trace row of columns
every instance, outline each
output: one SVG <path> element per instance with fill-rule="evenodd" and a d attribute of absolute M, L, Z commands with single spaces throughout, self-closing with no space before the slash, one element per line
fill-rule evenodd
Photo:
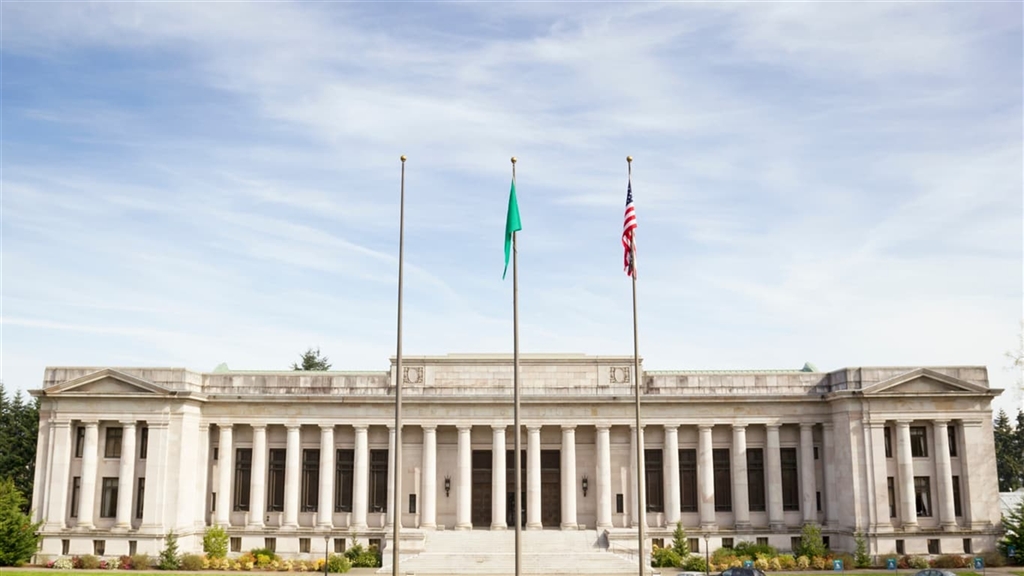
<path fill-rule="evenodd" d="M 954 494 L 952 480 L 952 468 L 948 438 L 948 421 L 937 420 L 932 423 L 935 448 L 935 476 L 938 484 L 937 495 L 940 526 L 943 530 L 952 531 L 957 529 L 954 506 Z M 907 531 L 914 531 L 919 527 L 916 507 L 914 479 L 915 475 L 911 445 L 910 420 L 898 420 L 896 424 L 897 440 L 897 472 L 899 477 L 901 496 L 901 517 L 903 529 Z"/>

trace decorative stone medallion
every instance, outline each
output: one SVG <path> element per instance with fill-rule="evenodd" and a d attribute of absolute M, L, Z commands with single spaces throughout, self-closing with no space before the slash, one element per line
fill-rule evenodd
<path fill-rule="evenodd" d="M 609 372 L 610 374 L 610 382 L 616 384 L 624 384 L 630 382 L 630 376 L 631 372 L 629 367 L 612 367 Z"/>
<path fill-rule="evenodd" d="M 413 384 L 418 384 L 422 383 L 423 373 L 422 375 L 423 367 L 404 367 L 404 383 Z"/>

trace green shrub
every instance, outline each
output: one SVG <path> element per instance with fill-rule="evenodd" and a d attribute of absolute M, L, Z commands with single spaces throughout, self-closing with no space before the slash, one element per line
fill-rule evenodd
<path fill-rule="evenodd" d="M 782 554 L 775 557 L 779 560 L 780 570 L 792 571 L 796 569 L 796 559 L 792 555 L 788 554 Z"/>
<path fill-rule="evenodd" d="M 53 569 L 64 570 L 70 570 L 74 568 L 73 562 L 71 558 L 63 557 L 56 560 L 53 565 Z"/>
<path fill-rule="evenodd" d="M 985 567 L 1002 567 L 1007 565 L 1007 559 L 999 551 L 988 551 L 980 554 L 984 562 Z"/>
<path fill-rule="evenodd" d="M 132 570 L 148 570 L 153 566 L 150 557 L 146 554 L 135 554 L 130 557 L 130 565 Z"/>
<path fill-rule="evenodd" d="M 329 558 L 327 565 L 329 573 L 346 573 L 351 569 L 352 565 L 348 558 L 340 554 L 332 554 Z"/>
<path fill-rule="evenodd" d="M 831 567 L 831 565 L 827 557 L 821 556 L 815 556 L 810 558 L 810 565 L 812 569 L 819 570 L 824 570 Z"/>
<path fill-rule="evenodd" d="M 697 554 L 690 554 L 683 560 L 683 564 L 681 567 L 684 571 L 701 572 L 707 572 L 707 565 L 704 557 Z"/>
<path fill-rule="evenodd" d="M 268 558 L 268 562 L 279 561 L 280 563 L 280 558 L 274 552 L 267 548 L 255 548 L 257 549 L 252 549 L 249 553 L 254 561 L 258 563 L 260 559 L 260 556 L 264 556 Z"/>
<path fill-rule="evenodd" d="M 946 569 L 953 568 L 965 568 L 970 564 L 966 557 L 958 555 L 943 555 L 935 558 L 930 561 L 930 566 L 934 568 Z"/>
<path fill-rule="evenodd" d="M 680 559 L 681 562 L 689 556 L 690 552 L 687 535 L 680 521 L 677 523 L 673 533 L 672 549 Z"/>
<path fill-rule="evenodd" d="M 717 549 L 711 553 L 710 557 L 712 564 L 719 565 L 728 565 L 732 559 L 738 558 L 738 557 L 734 549 L 726 548 L 722 547 Z"/>
<path fill-rule="evenodd" d="M 206 555 L 211 558 L 222 558 L 227 557 L 229 541 L 229 537 L 225 529 L 220 526 L 214 526 L 207 529 L 203 537 L 203 549 Z"/>
<path fill-rule="evenodd" d="M 773 557 L 778 555 L 776 548 L 769 545 L 761 545 L 746 541 L 741 541 L 732 549 L 736 556 L 741 557 L 747 557 L 753 559 L 760 555 L 765 555 L 769 557 Z"/>
<path fill-rule="evenodd" d="M 180 565 L 177 541 L 177 536 L 171 531 L 165 536 L 165 546 L 158 556 L 157 567 L 162 570 L 178 570 Z"/>
<path fill-rule="evenodd" d="M 100 559 L 93 555 L 84 555 L 79 558 L 80 562 L 80 568 L 86 570 L 95 570 L 100 568 Z"/>
<path fill-rule="evenodd" d="M 807 556 L 812 559 L 812 566 L 814 557 L 823 557 L 827 556 L 828 552 L 824 545 L 821 535 L 820 527 L 815 524 L 806 524 L 801 531 L 801 541 L 798 549 L 793 550 L 794 555 L 801 556 L 799 555 Z"/>
<path fill-rule="evenodd" d="M 673 548 L 665 548 L 655 547 L 652 554 L 651 561 L 651 567 L 672 567 L 677 568 L 682 565 L 682 560 Z"/>
<path fill-rule="evenodd" d="M 196 554 L 183 554 L 180 558 L 180 569 L 187 571 L 198 571 L 203 569 L 203 556 Z"/>
<path fill-rule="evenodd" d="M 924 557 L 904 555 L 898 560 L 898 568 L 914 569 L 919 570 L 929 568 L 929 563 Z"/>
<path fill-rule="evenodd" d="M 796 558 L 796 565 L 799 570 L 807 570 L 810 566 L 810 559 L 806 556 L 802 555 Z"/>
<path fill-rule="evenodd" d="M 869 568 L 871 565 L 871 558 L 867 551 L 867 545 L 864 533 L 858 532 L 854 534 L 855 542 L 855 548 L 853 566 L 858 569 Z"/>
<path fill-rule="evenodd" d="M 379 567 L 381 558 L 379 553 L 376 547 L 372 546 L 368 548 L 364 548 L 361 544 L 357 544 L 345 551 L 345 555 L 351 562 L 353 567 Z"/>

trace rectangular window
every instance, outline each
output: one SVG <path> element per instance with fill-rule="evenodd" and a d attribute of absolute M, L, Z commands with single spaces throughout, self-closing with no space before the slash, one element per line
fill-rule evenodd
<path fill-rule="evenodd" d="M 320 449 L 306 449 L 302 451 L 302 471 L 301 508 L 303 512 L 314 512 L 318 510 L 319 489 Z"/>
<path fill-rule="evenodd" d="M 84 450 L 85 430 L 84 426 L 80 425 L 76 427 L 75 454 L 75 458 L 81 458 Z"/>
<path fill-rule="evenodd" d="M 756 540 L 756 545 L 759 546 L 768 546 L 769 544 L 769 539 L 766 537 L 757 537 Z"/>
<path fill-rule="evenodd" d="M 216 512 L 217 493 L 218 492 L 212 492 L 211 495 L 211 512 Z"/>
<path fill-rule="evenodd" d="M 123 428 L 119 427 L 106 427 L 106 433 L 104 453 L 104 457 L 113 459 L 121 457 L 121 453 L 123 432 Z"/>
<path fill-rule="evenodd" d="M 619 492 L 616 496 L 616 513 L 624 513 L 624 495 Z"/>
<path fill-rule="evenodd" d="M 352 507 L 354 469 L 354 450 L 348 449 L 338 449 L 336 453 L 336 469 L 334 491 L 335 512 L 352 512 Z"/>
<path fill-rule="evenodd" d="M 238 448 L 236 451 L 234 485 L 234 498 L 233 507 L 234 511 L 250 511 L 250 506 L 251 473 L 252 467 L 252 448 Z"/>
<path fill-rule="evenodd" d="M 137 554 L 137 541 L 135 540 L 129 540 L 128 545 L 129 543 L 129 556 L 133 556 Z"/>
<path fill-rule="evenodd" d="M 61 554 L 64 555 L 68 555 L 69 553 L 70 541 L 69 539 L 62 539 L 61 542 L 62 550 Z"/>
<path fill-rule="evenodd" d="M 887 483 L 888 499 L 890 518 L 896 518 L 896 501 L 894 477 L 887 477 Z"/>
<path fill-rule="evenodd" d="M 276 538 L 272 537 L 265 537 L 265 543 L 264 548 L 270 551 L 276 553 Z"/>
<path fill-rule="evenodd" d="M 722 546 L 723 548 L 732 549 L 734 546 L 734 539 L 732 538 L 723 538 L 722 541 Z"/>
<path fill-rule="evenodd" d="M 695 449 L 680 449 L 679 454 L 680 478 L 680 493 L 681 511 L 686 512 L 698 512 L 697 473 L 697 457 Z"/>
<path fill-rule="evenodd" d="M 797 448 L 780 448 L 783 506 L 783 511 L 797 511 L 800 509 L 799 504 L 799 483 L 797 463 Z"/>
<path fill-rule="evenodd" d="M 949 453 L 950 457 L 957 457 L 958 453 L 957 446 L 957 433 L 956 424 L 950 423 L 947 427 L 948 441 L 949 449 Z"/>
<path fill-rule="evenodd" d="M 148 452 L 148 427 L 143 427 L 140 429 L 139 448 L 139 459 L 146 459 Z"/>
<path fill-rule="evenodd" d="M 135 512 L 135 518 L 139 519 L 143 518 L 145 495 L 145 477 L 141 477 L 137 479 L 137 488 Z"/>
<path fill-rule="evenodd" d="M 940 549 L 940 539 L 928 539 L 927 542 L 928 553 L 934 555 L 941 554 Z"/>
<path fill-rule="evenodd" d="M 283 511 L 286 455 L 286 449 L 269 449 L 268 474 L 268 501 L 267 510 L 271 512 L 278 512 Z"/>
<path fill-rule="evenodd" d="M 819 460 L 819 447 L 814 445 L 813 450 L 813 459 L 815 460 Z"/>
<path fill-rule="evenodd" d="M 791 537 L 791 550 L 794 551 L 799 549 L 802 544 L 802 538 L 798 536 L 799 537 Z"/>
<path fill-rule="evenodd" d="M 100 514 L 100 518 L 109 518 L 116 517 L 118 488 L 118 478 L 114 477 L 104 477 L 102 480 L 102 488 Z"/>
<path fill-rule="evenodd" d="M 749 511 L 766 511 L 765 492 L 764 455 L 763 449 L 759 448 L 747 448 L 747 464 Z"/>
<path fill-rule="evenodd" d="M 816 495 L 816 511 L 821 512 L 822 510 L 822 503 L 821 492 L 817 490 Z"/>
<path fill-rule="evenodd" d="M 905 555 L 905 544 L 903 539 L 896 539 L 895 545 L 896 547 L 896 554 L 901 555 Z"/>
<path fill-rule="evenodd" d="M 699 553 L 700 551 L 699 538 L 688 538 L 689 549 L 691 553 Z"/>
<path fill-rule="evenodd" d="M 345 538 L 334 538 L 334 553 L 339 554 L 343 554 L 346 550 L 346 542 Z"/>
<path fill-rule="evenodd" d="M 826 550 L 830 550 L 830 536 L 822 536 L 822 542 Z"/>
<path fill-rule="evenodd" d="M 930 490 L 930 477 L 914 477 L 915 500 L 915 504 L 917 511 L 917 516 L 922 517 L 931 517 Z"/>
<path fill-rule="evenodd" d="M 99 556 L 103 556 L 105 553 L 105 540 L 93 540 L 94 555 Z"/>
<path fill-rule="evenodd" d="M 884 449 L 886 458 L 892 458 L 893 456 L 892 441 L 891 428 L 887 426 L 883 427 L 884 437 Z"/>
<path fill-rule="evenodd" d="M 381 539 L 377 538 L 372 538 L 368 540 L 371 551 L 372 550 L 379 556 L 382 549 L 381 544 Z"/>
<path fill-rule="evenodd" d="M 911 426 L 910 429 L 910 436 L 912 457 L 918 457 L 922 458 L 928 456 L 927 441 L 927 431 L 926 427 Z"/>
<path fill-rule="evenodd" d="M 299 553 L 310 553 L 311 543 L 311 538 L 299 538 Z"/>
<path fill-rule="evenodd" d="M 408 513 L 411 514 L 416 514 L 416 494 L 409 494 L 409 498 Z"/>
<path fill-rule="evenodd" d="M 241 552 L 241 537 L 230 537 L 230 548 L 231 552 Z"/>
<path fill-rule="evenodd" d="M 369 503 L 369 511 L 376 512 L 387 512 L 387 498 L 388 488 L 387 484 L 388 466 L 388 450 L 384 449 L 370 450 L 370 470 Z"/>
<path fill-rule="evenodd" d="M 217 446 L 213 447 L 213 460 L 216 461 L 219 459 L 219 448 L 220 447 Z"/>
<path fill-rule="evenodd" d="M 70 509 L 70 518 L 77 518 L 80 500 L 81 486 L 81 477 L 74 477 L 72 480 L 72 485 Z"/>
<path fill-rule="evenodd" d="M 716 511 L 728 512 L 732 510 L 731 499 L 730 449 L 712 449 L 715 508 Z"/>
<path fill-rule="evenodd" d="M 664 512 L 663 489 L 663 469 L 662 450 L 656 449 L 647 449 L 644 451 L 645 463 L 645 473 L 646 507 L 648 512 Z"/>
<path fill-rule="evenodd" d="M 963 550 L 965 554 L 973 554 L 972 540 L 971 538 L 963 538 Z"/>
<path fill-rule="evenodd" d="M 664 538 L 652 538 L 651 541 L 652 541 L 652 545 L 656 548 L 663 548 L 664 546 Z"/>
<path fill-rule="evenodd" d="M 962 506 L 960 489 L 959 476 L 952 476 L 953 500 L 955 517 L 962 517 Z"/>

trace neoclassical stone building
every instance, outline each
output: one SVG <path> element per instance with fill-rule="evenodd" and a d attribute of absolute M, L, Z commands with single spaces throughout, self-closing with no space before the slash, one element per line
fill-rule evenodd
<path fill-rule="evenodd" d="M 208 525 L 226 526 L 234 552 L 270 545 L 281 555 L 319 555 L 358 542 L 388 545 L 396 507 L 403 527 L 403 550 L 423 550 L 431 531 L 509 529 L 513 521 L 512 360 L 508 354 L 405 357 L 401 376 L 395 370 L 375 372 L 192 371 L 178 368 L 59 367 L 47 369 L 42 388 L 32 393 L 42 400 L 33 512 L 43 522 L 40 560 L 68 554 L 156 553 L 172 529 L 184 551 L 201 551 L 201 535 Z M 651 539 L 668 538 L 677 521 L 694 537 L 708 534 L 711 549 L 745 540 L 765 542 L 787 551 L 805 523 L 818 523 L 832 548 L 852 550 L 854 532 L 865 533 L 871 553 L 974 553 L 994 547 L 1000 520 L 990 402 L 1000 392 L 989 388 L 985 367 L 848 368 L 832 371 L 643 371 L 643 426 L 640 447 L 635 443 L 632 358 L 577 355 L 525 355 L 521 360 L 523 475 L 526 531 L 607 530 L 609 542 L 635 546 L 637 521 L 646 521 Z M 402 494 L 393 495 L 394 382 L 403 380 Z M 634 488 L 636 450 L 643 450 L 647 511 L 638 513 Z M 692 538 L 691 546 L 703 550 L 703 538 Z"/>

